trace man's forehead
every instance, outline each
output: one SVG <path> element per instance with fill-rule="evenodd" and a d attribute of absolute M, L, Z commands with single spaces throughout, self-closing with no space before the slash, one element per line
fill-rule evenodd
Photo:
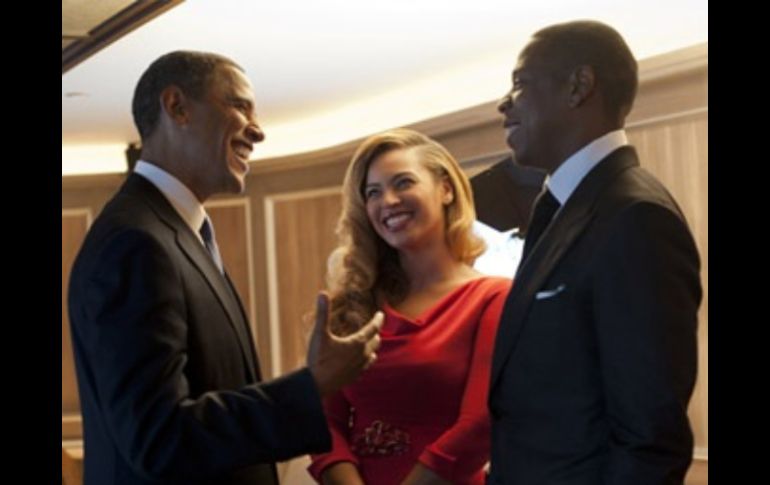
<path fill-rule="evenodd" d="M 518 58 L 517 68 L 531 64 L 535 60 L 542 56 L 542 49 L 539 48 L 539 43 L 535 40 L 531 40 L 521 51 Z"/>
<path fill-rule="evenodd" d="M 223 64 L 217 67 L 216 72 L 218 75 L 228 79 L 235 80 L 250 84 L 250 81 L 246 75 L 241 69 L 236 66 L 227 64 Z"/>
<path fill-rule="evenodd" d="M 528 59 L 521 56 L 518 59 L 517 63 L 512 72 L 512 77 L 517 77 L 523 74 L 526 74 L 530 69 L 530 64 Z"/>
<path fill-rule="evenodd" d="M 244 72 L 234 66 L 224 65 L 219 68 L 218 67 L 216 75 L 226 86 L 235 91 L 241 93 L 245 92 L 249 94 L 253 92 L 253 87 L 251 82 Z"/>
<path fill-rule="evenodd" d="M 544 48 L 543 43 L 533 39 L 520 53 L 512 74 L 516 76 L 524 73 L 531 72 L 552 71 L 558 62 L 556 58 L 550 54 L 548 50 Z"/>

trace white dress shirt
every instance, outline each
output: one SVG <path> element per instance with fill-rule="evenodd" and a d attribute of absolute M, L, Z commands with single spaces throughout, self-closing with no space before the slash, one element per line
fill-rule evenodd
<path fill-rule="evenodd" d="M 159 189 L 180 216 L 187 224 L 199 240 L 205 246 L 199 231 L 207 215 L 203 206 L 189 188 L 186 186 L 175 177 L 164 170 L 149 162 L 143 160 L 139 160 L 134 168 L 134 172 L 142 176 Z"/>
<path fill-rule="evenodd" d="M 545 185 L 559 202 L 563 206 L 584 178 L 599 162 L 616 149 L 629 144 L 625 131 L 621 129 L 606 134 L 594 140 L 573 154 L 550 176 L 546 177 Z"/>
<path fill-rule="evenodd" d="M 477 258 L 472 267 L 483 274 L 513 278 L 521 258 L 524 241 L 517 228 L 501 232 L 479 221 L 473 221 L 473 233 L 483 239 L 487 246 L 487 250 Z"/>

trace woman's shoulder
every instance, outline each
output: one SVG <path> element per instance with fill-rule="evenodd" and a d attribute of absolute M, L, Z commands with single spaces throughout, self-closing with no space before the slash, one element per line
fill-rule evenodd
<path fill-rule="evenodd" d="M 510 278 L 502 277 L 501 276 L 481 275 L 472 281 L 481 288 L 486 289 L 509 289 L 514 281 Z"/>
<path fill-rule="evenodd" d="M 469 297 L 484 299 L 496 296 L 500 294 L 504 296 L 509 292 L 512 284 L 512 279 L 498 276 L 492 276 L 482 275 L 471 280 L 467 284 Z"/>

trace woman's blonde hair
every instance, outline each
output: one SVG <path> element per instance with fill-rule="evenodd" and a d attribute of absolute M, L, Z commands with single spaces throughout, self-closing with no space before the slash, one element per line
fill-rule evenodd
<path fill-rule="evenodd" d="M 378 296 L 395 305 L 408 294 L 409 285 L 395 249 L 391 247 L 376 233 L 368 218 L 364 191 L 369 167 L 380 156 L 393 150 L 402 149 L 415 150 L 422 165 L 432 173 L 437 181 L 446 180 L 451 185 L 454 195 L 453 200 L 445 207 L 446 243 L 452 256 L 458 261 L 471 265 L 485 249 L 484 242 L 472 233 L 472 225 L 476 217 L 470 184 L 455 158 L 441 145 L 423 134 L 407 129 L 395 129 L 371 137 L 364 141 L 353 156 L 343 182 L 342 211 L 337 227 L 339 245 L 329 258 L 327 277 L 331 300 L 331 329 L 340 335 L 352 333 L 368 321 L 377 309 Z"/>

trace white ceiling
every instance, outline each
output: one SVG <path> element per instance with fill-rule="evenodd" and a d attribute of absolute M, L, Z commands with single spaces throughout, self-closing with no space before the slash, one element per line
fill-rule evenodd
<path fill-rule="evenodd" d="M 622 33 L 639 59 L 708 41 L 708 0 L 547 0 L 519 2 L 510 0 L 187 0 L 107 47 L 62 75 L 62 174 L 124 171 L 126 144 L 139 141 L 129 111 L 135 83 L 148 64 L 163 53 L 178 49 L 208 50 L 227 55 L 243 66 L 255 86 L 260 121 L 266 133 L 266 141 L 255 148 L 256 159 L 309 151 L 342 143 L 384 129 L 407 124 L 494 100 L 509 89 L 510 72 L 518 53 L 534 30 L 552 23 L 580 18 L 591 18 L 607 22 Z"/>

